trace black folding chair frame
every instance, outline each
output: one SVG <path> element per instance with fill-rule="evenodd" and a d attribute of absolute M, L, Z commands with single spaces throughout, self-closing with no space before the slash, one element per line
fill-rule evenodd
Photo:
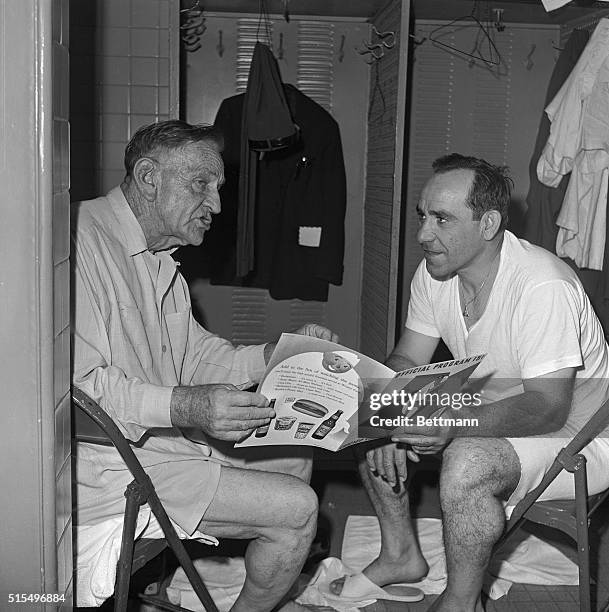
<path fill-rule="evenodd" d="M 580 611 L 591 612 L 590 556 L 589 551 L 589 529 L 590 517 L 600 504 L 609 494 L 609 490 L 589 498 L 588 494 L 586 457 L 580 451 L 604 430 L 609 422 L 609 401 L 606 401 L 575 436 L 558 454 L 551 467 L 538 486 L 527 494 L 516 506 L 508 522 L 505 532 L 495 546 L 497 551 L 525 520 L 546 525 L 566 533 L 577 543 Z M 540 502 L 536 501 L 563 469 L 574 475 L 575 500 Z M 575 507 L 575 518 L 567 506 Z M 598 606 L 599 610 L 605 610 L 609 608 Z M 563 513 L 563 505 L 567 511 Z"/>
<path fill-rule="evenodd" d="M 89 416 L 104 432 L 118 451 L 134 478 L 125 491 L 126 503 L 120 556 L 117 567 L 117 576 L 115 590 L 115 612 L 124 612 L 127 608 L 133 557 L 136 524 L 140 507 L 147 502 L 162 529 L 166 540 L 178 560 L 199 599 L 204 606 L 207 612 L 218 612 L 218 610 L 169 518 L 155 490 L 152 482 L 134 453 L 129 443 L 109 416 L 99 405 L 80 389 L 72 387 L 73 404 Z"/>

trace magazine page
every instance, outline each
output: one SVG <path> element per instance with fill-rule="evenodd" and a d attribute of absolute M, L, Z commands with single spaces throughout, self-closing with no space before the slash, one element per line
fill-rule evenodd
<path fill-rule="evenodd" d="M 339 449 L 347 441 L 357 438 L 358 406 L 371 391 L 365 391 L 366 381 L 386 381 L 396 375 L 393 370 L 354 350 L 332 342 L 312 337 L 294 334 L 282 334 L 257 390 L 268 398 L 275 408 L 276 416 L 268 427 L 260 428 L 245 440 L 235 446 L 299 445 L 314 446 L 334 451 Z"/>
<path fill-rule="evenodd" d="M 408 369 L 397 373 L 380 392 L 370 394 L 359 409 L 358 432 L 360 437 L 370 439 L 387 437 L 399 431 L 404 431 L 413 426 L 429 426 L 434 424 L 433 419 L 441 418 L 442 413 L 449 408 L 459 409 L 464 406 L 478 406 L 483 402 L 480 391 L 468 390 L 467 383 L 471 375 L 483 359 L 485 355 L 477 355 L 461 359 L 434 363 Z"/>

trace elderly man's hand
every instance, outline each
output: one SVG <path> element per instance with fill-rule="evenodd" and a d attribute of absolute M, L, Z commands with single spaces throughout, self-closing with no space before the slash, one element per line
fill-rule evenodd
<path fill-rule="evenodd" d="M 292 333 L 302 335 L 311 336 L 338 343 L 339 339 L 338 335 L 325 327 L 314 323 L 307 323 Z M 265 363 L 267 365 L 277 344 L 276 342 L 268 342 L 264 348 L 264 357 Z"/>
<path fill-rule="evenodd" d="M 317 324 L 311 323 L 307 323 L 293 333 L 307 336 L 311 336 L 334 342 L 338 342 L 339 338 L 337 334 L 334 333 L 330 330 L 323 326 Z"/>
<path fill-rule="evenodd" d="M 230 384 L 208 384 L 188 387 L 175 387 L 171 398 L 171 420 L 173 425 L 179 427 L 196 427 L 204 431 L 207 435 L 221 440 L 240 441 L 244 439 L 260 426 L 268 425 L 275 414 L 274 409 L 270 408 L 268 400 L 262 394 L 242 391 Z"/>

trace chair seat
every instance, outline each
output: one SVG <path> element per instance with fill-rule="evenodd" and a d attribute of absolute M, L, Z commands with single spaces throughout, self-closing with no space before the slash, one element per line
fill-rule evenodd
<path fill-rule="evenodd" d="M 548 500 L 534 503 L 528 510 L 524 516 L 527 520 L 560 530 L 576 540 L 577 536 L 576 505 L 575 500 Z M 606 495 L 602 494 L 593 495 L 588 497 L 588 507 L 593 508 Z"/>

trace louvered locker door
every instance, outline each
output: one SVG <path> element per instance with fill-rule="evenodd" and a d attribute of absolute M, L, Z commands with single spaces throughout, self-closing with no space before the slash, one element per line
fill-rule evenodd
<path fill-rule="evenodd" d="M 398 292 L 400 225 L 400 214 L 402 195 L 402 173 L 406 108 L 406 87 L 408 72 L 409 1 L 392 0 L 371 20 L 380 32 L 394 32 L 395 44 L 372 68 L 368 117 L 367 175 L 365 205 L 365 225 L 362 291 L 361 350 L 377 360 L 384 360 L 393 347 L 395 341 Z"/>
<path fill-rule="evenodd" d="M 343 342 L 357 348 L 359 340 L 359 300 L 361 288 L 362 216 L 364 187 L 368 67 L 353 48 L 369 37 L 368 24 L 343 21 L 332 23 L 313 18 L 305 20 L 292 18 L 289 24 L 279 19 L 271 19 L 269 27 L 259 23 L 258 16 L 226 17 L 208 14 L 207 28 L 200 51 L 186 56 L 186 119 L 191 122 L 213 122 L 217 109 L 224 98 L 243 92 L 246 88 L 250 62 L 256 40 L 266 41 L 270 35 L 284 82 L 293 84 L 331 113 L 340 125 L 347 173 L 348 199 L 344 284 L 339 287 L 331 286 L 328 303 L 296 300 L 280 301 L 273 300 L 266 289 L 236 288 L 210 285 L 206 280 L 199 279 L 190 286 L 194 304 L 203 312 L 203 319 L 209 329 L 236 342 L 248 344 L 274 339 L 282 331 L 293 330 L 305 322 L 313 321 L 327 325 L 338 332 Z M 344 61 L 337 60 L 341 43 L 344 50 Z M 222 55 L 218 51 L 221 31 Z"/>
<path fill-rule="evenodd" d="M 544 106 L 545 94 L 554 63 L 553 41 L 559 33 L 556 26 L 509 24 L 502 33 L 493 32 L 493 39 L 502 59 L 500 66 L 488 66 L 424 41 L 414 50 L 408 170 L 405 231 L 405 249 L 403 259 L 404 281 L 401 320 L 405 319 L 409 294 L 409 284 L 422 257 L 416 238 L 417 225 L 416 204 L 423 186 L 431 174 L 432 161 L 441 155 L 455 152 L 484 158 L 492 163 L 509 166 L 514 182 L 511 213 L 515 218 L 522 213 L 529 182 L 528 168 Z M 457 26 L 452 35 L 443 36 L 443 43 L 469 51 L 475 45 L 476 27 Z M 416 21 L 414 32 L 416 40 L 425 39 L 442 21 Z"/>

